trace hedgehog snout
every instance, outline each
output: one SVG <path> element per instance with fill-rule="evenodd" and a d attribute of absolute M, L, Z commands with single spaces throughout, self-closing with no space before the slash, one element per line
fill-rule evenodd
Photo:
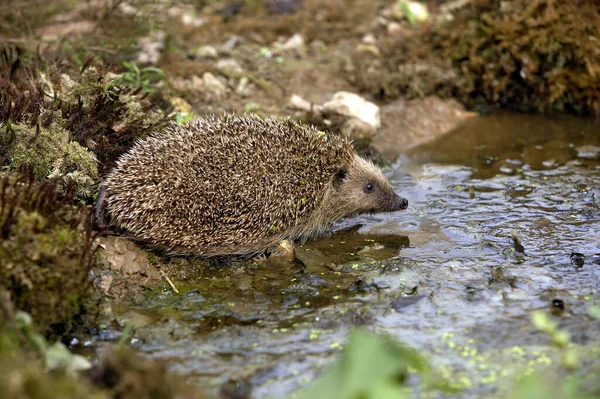
<path fill-rule="evenodd" d="M 408 205 L 408 200 L 405 198 L 398 195 L 394 193 L 392 198 L 389 200 L 385 210 L 390 212 L 407 209 Z"/>

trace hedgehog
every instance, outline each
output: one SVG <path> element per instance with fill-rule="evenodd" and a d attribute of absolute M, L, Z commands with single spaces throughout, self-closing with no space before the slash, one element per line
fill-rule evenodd
<path fill-rule="evenodd" d="M 379 168 L 357 154 L 348 140 L 342 137 L 327 134 L 313 127 L 289 119 L 262 118 L 254 116 L 215 115 L 196 119 L 185 125 L 173 124 L 164 131 L 136 142 L 133 147 L 119 158 L 114 169 L 109 173 L 99 196 L 111 225 L 125 231 L 135 239 L 174 255 L 197 255 L 205 257 L 228 255 L 258 255 L 267 253 L 284 240 L 303 241 L 316 237 L 336 220 L 364 213 L 389 212 L 408 208 L 408 201 L 395 193 Z"/>

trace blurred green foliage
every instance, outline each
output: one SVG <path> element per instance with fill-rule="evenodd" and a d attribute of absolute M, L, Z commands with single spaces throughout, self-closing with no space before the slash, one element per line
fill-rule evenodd
<path fill-rule="evenodd" d="M 399 399 L 413 397 L 414 386 L 418 385 L 426 391 L 436 391 L 446 394 L 452 394 L 451 384 L 442 378 L 428 363 L 421 353 L 389 338 L 355 329 L 349 336 L 347 346 L 338 361 L 317 380 L 312 386 L 295 397 L 302 399 L 322 398 L 335 399 Z M 584 389 L 584 376 L 568 365 L 563 363 L 564 368 L 541 370 L 530 373 L 524 372 L 515 382 L 513 387 L 508 388 L 508 394 L 494 396 L 509 399 L 590 399 L 599 397 L 600 387 L 588 387 Z M 533 312 L 532 317 L 532 325 L 551 336 L 554 344 L 563 349 L 565 358 L 571 353 L 563 339 L 563 334 L 552 320 L 544 312 Z M 595 370 L 600 372 L 600 365 L 596 365 Z M 415 378 L 410 378 L 410 384 L 406 384 L 412 374 Z"/>
<path fill-rule="evenodd" d="M 160 68 L 149 66 L 141 68 L 134 62 L 130 62 L 124 61 L 123 65 L 127 70 L 122 74 L 120 79 L 117 82 L 133 89 L 140 89 L 144 93 L 151 93 L 156 91 L 156 88 L 152 86 L 152 83 L 162 79 L 164 73 Z"/>
<path fill-rule="evenodd" d="M 364 399 L 386 399 L 407 397 L 403 391 L 405 387 L 404 383 L 408 377 L 409 371 L 425 374 L 430 370 L 424 357 L 416 351 L 401 344 L 360 330 L 356 330 L 350 334 L 347 346 L 341 357 L 334 366 L 330 369 L 309 389 L 300 395 L 300 399 L 319 398 Z"/>

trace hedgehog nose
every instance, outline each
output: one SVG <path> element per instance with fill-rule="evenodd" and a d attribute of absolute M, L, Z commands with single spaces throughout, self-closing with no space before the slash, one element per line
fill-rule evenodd
<path fill-rule="evenodd" d="M 408 200 L 394 193 L 393 193 L 392 197 L 387 197 L 389 198 L 386 204 L 385 209 L 386 211 L 390 212 L 407 209 L 408 205 Z"/>
<path fill-rule="evenodd" d="M 408 205 L 409 204 L 407 199 L 402 197 L 398 197 L 397 201 L 399 209 L 403 210 L 406 209 L 407 209 Z"/>
<path fill-rule="evenodd" d="M 409 203 L 407 199 L 402 197 L 399 197 L 399 205 L 400 209 L 407 209 Z"/>

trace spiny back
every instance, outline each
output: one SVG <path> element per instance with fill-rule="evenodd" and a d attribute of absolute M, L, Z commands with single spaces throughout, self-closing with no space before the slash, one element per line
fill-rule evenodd
<path fill-rule="evenodd" d="M 182 252 L 208 253 L 210 247 L 218 246 L 223 247 L 262 242 L 294 226 L 301 224 L 320 204 L 326 190 L 336 172 L 350 162 L 354 154 L 350 143 L 342 138 L 326 135 L 313 127 L 301 125 L 290 120 L 262 119 L 255 117 L 212 117 L 197 119 L 185 126 L 172 125 L 165 134 L 155 135 L 139 142 L 119 160 L 117 166 L 107 179 L 109 211 L 118 224 L 139 238 Z"/>

